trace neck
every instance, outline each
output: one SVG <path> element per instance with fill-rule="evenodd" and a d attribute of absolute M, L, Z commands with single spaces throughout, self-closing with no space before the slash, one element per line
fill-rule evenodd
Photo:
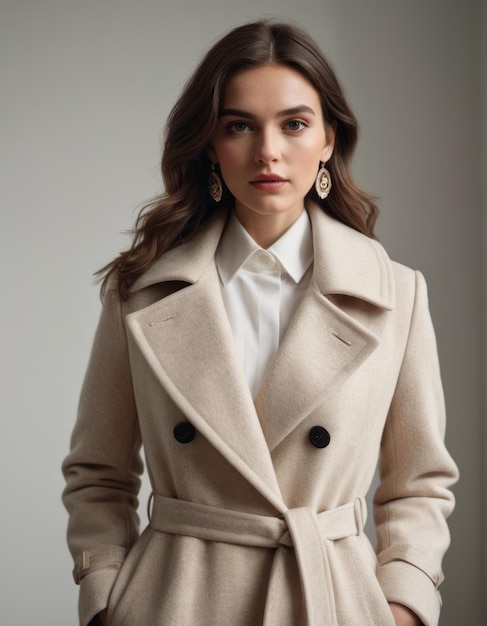
<path fill-rule="evenodd" d="M 264 249 L 270 248 L 295 222 L 299 217 L 304 209 L 290 215 L 276 214 L 254 214 L 249 216 L 247 212 L 240 212 L 236 206 L 235 212 L 238 219 L 247 232 L 258 245 Z"/>

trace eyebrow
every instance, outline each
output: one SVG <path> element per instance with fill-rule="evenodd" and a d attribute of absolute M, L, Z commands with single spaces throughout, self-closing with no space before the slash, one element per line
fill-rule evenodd
<path fill-rule="evenodd" d="M 235 116 L 247 119 L 253 120 L 257 119 L 255 115 L 246 111 L 236 108 L 224 108 L 219 112 L 219 117 L 230 116 Z M 296 115 L 302 113 L 308 113 L 314 116 L 315 114 L 312 108 L 306 105 L 298 105 L 298 106 L 283 110 L 278 112 L 277 115 L 279 117 L 286 117 L 290 115 Z"/>

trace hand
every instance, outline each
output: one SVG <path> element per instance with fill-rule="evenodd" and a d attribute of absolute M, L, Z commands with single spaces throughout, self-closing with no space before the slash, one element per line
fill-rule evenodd
<path fill-rule="evenodd" d="M 408 608 L 403 605 L 394 602 L 390 602 L 389 605 L 392 613 L 395 620 L 396 626 L 421 626 L 421 623 L 418 617 Z"/>
<path fill-rule="evenodd" d="M 107 622 L 107 610 L 105 609 L 99 613 L 97 614 L 98 621 L 102 626 L 106 626 Z"/>

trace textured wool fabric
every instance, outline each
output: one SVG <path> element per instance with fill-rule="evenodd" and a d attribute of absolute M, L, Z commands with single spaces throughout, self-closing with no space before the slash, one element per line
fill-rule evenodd
<path fill-rule="evenodd" d="M 341 224 L 310 203 L 308 208 L 313 232 L 314 263 L 311 281 L 254 401 L 247 386 L 224 307 L 214 257 L 227 215 L 223 210 L 210 219 L 196 237 L 169 251 L 134 284 L 129 301 L 121 302 L 113 285 L 107 292 L 83 388 L 70 452 L 63 465 L 67 483 L 63 498 L 70 515 L 68 534 L 80 588 L 80 625 L 85 626 L 97 612 L 108 606 L 109 626 L 217 625 L 252 626 L 394 625 L 387 601 L 398 601 L 410 607 L 427 626 L 437 625 L 440 606 L 441 560 L 450 540 L 446 520 L 455 503 L 450 488 L 458 472 L 444 445 L 445 412 L 433 329 L 429 315 L 425 282 L 422 275 L 391 261 L 380 244 Z M 153 523 L 139 533 L 136 511 L 142 441 L 156 502 Z M 366 512 L 357 510 L 369 488 L 379 459 L 381 480 L 373 505 L 378 541 L 376 556 L 362 530 Z M 260 535 L 269 526 L 274 534 L 271 544 L 262 545 Z M 342 525 L 335 529 L 337 511 L 348 511 Z M 256 520 L 237 540 L 246 518 Z M 184 441 L 177 433 L 193 432 L 194 436 Z M 175 428 L 188 421 L 195 430 Z M 276 527 L 285 533 L 276 539 Z M 335 520 L 327 529 L 325 519 Z"/>

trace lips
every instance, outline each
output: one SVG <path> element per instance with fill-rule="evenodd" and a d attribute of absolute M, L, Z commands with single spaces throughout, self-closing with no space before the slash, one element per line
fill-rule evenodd
<path fill-rule="evenodd" d="M 255 177 L 250 181 L 251 183 L 268 182 L 285 182 L 286 179 L 276 174 L 260 174 Z"/>
<path fill-rule="evenodd" d="M 275 191 L 283 187 L 287 182 L 287 180 L 280 176 L 276 174 L 260 174 L 255 177 L 249 182 L 255 188 L 262 191 Z"/>

